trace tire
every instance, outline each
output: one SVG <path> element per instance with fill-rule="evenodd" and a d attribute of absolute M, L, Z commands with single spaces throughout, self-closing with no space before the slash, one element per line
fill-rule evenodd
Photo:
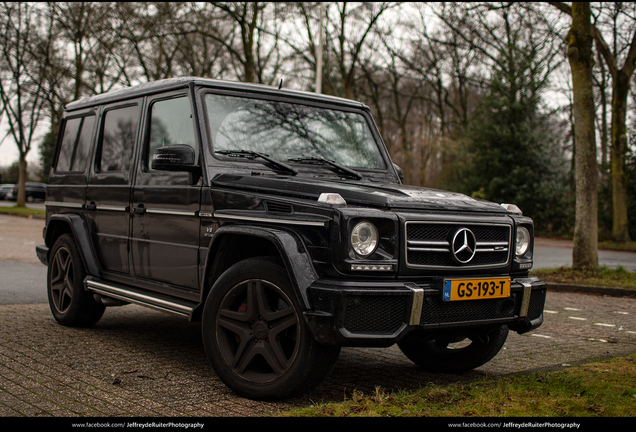
<path fill-rule="evenodd" d="M 101 318 L 105 309 L 104 305 L 95 301 L 91 293 L 85 290 L 83 284 L 86 274 L 83 262 L 73 238 L 68 234 L 64 234 L 57 239 L 51 251 L 47 277 L 47 289 L 50 308 L 53 315 L 59 323 L 66 326 L 81 327 L 86 327 L 96 324 Z"/>
<path fill-rule="evenodd" d="M 409 339 L 398 342 L 398 346 L 407 357 L 416 364 L 429 372 L 440 373 L 451 373 L 456 374 L 463 373 L 481 366 L 491 360 L 502 348 L 507 338 L 509 330 L 505 325 L 483 332 L 479 336 L 459 337 L 452 340 L 446 339 L 431 340 L 415 339 Z"/>
<path fill-rule="evenodd" d="M 306 325 L 285 269 L 277 262 L 264 258 L 250 258 L 234 265 L 221 275 L 212 288 L 205 303 L 202 322 L 202 331 L 205 350 L 210 362 L 221 380 L 236 393 L 247 398 L 257 400 L 279 400 L 307 391 L 323 380 L 332 369 L 338 358 L 340 347 L 324 346 L 315 341 Z"/>

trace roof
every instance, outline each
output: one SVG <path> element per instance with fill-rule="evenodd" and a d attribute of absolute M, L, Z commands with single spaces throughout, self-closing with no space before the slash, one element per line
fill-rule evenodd
<path fill-rule="evenodd" d="M 67 104 L 64 109 L 69 111 L 118 101 L 122 100 L 189 86 L 191 84 L 213 88 L 231 90 L 252 92 L 287 96 L 361 108 L 367 108 L 364 104 L 348 99 L 302 91 L 255 84 L 195 77 L 180 77 L 159 80 L 84 98 Z"/>

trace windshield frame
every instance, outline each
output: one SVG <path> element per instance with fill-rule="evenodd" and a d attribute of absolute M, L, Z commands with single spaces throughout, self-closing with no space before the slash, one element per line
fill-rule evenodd
<path fill-rule="evenodd" d="M 205 148 L 205 152 L 211 157 L 207 160 L 207 164 L 210 168 L 231 166 L 245 170 L 263 170 L 267 172 L 272 170 L 257 159 L 240 158 L 220 155 L 216 153 L 210 127 L 208 107 L 206 101 L 207 95 L 213 95 L 285 103 L 356 114 L 362 116 L 370 136 L 377 149 L 380 158 L 384 164 L 384 168 L 347 167 L 368 176 L 374 177 L 378 175 L 384 176 L 397 177 L 393 164 L 368 107 L 358 102 L 345 100 L 340 101 L 335 97 L 333 101 L 319 95 L 315 97 L 311 94 L 298 96 L 298 92 L 291 94 L 263 92 L 240 91 L 206 87 L 202 87 L 198 92 L 201 109 L 201 129 L 205 131 L 206 138 L 202 142 Z M 281 160 L 281 162 L 290 163 L 299 171 L 299 176 L 305 175 L 336 178 L 341 179 L 343 175 L 328 164 L 318 165 L 300 163 Z"/>

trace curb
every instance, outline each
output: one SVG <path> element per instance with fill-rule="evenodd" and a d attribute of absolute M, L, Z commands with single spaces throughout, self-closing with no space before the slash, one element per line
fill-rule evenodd
<path fill-rule="evenodd" d="M 625 296 L 630 297 L 636 297 L 636 290 L 620 288 L 599 286 L 583 285 L 579 285 L 560 283 L 548 282 L 547 285 L 548 290 L 555 291 L 576 292 L 581 293 L 601 295 L 605 295 L 615 297 L 621 297 Z"/>

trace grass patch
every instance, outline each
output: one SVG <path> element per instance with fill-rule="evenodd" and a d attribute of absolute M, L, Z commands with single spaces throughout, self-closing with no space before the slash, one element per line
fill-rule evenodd
<path fill-rule="evenodd" d="M 488 417 L 492 416 L 521 417 L 631 417 L 636 415 L 636 354 L 601 362 L 583 365 L 556 372 L 520 374 L 499 378 L 486 378 L 465 384 L 431 385 L 412 393 L 403 392 L 387 394 L 379 388 L 369 396 L 355 391 L 351 397 L 340 403 L 317 404 L 311 407 L 291 410 L 280 415 L 287 417 L 390 417 L 396 416 L 431 417 Z"/>
<path fill-rule="evenodd" d="M 43 219 L 45 218 L 46 211 L 41 209 L 34 209 L 26 207 L 20 207 L 16 206 L 10 207 L 4 207 L 0 206 L 0 214 L 4 214 Z"/>
<path fill-rule="evenodd" d="M 599 241 L 598 246 L 599 250 L 608 250 L 621 251 L 636 252 L 636 242 L 633 241 L 624 243 L 618 243 L 611 241 Z"/>
<path fill-rule="evenodd" d="M 599 267 L 595 269 L 586 269 L 576 270 L 570 267 L 561 267 L 557 269 L 542 269 L 534 270 L 530 273 L 537 276 L 547 282 L 564 283 L 580 285 L 584 285 L 601 286 L 619 288 L 636 289 L 636 273 L 630 272 L 620 267 L 617 269 L 612 269 L 605 267 Z"/>

